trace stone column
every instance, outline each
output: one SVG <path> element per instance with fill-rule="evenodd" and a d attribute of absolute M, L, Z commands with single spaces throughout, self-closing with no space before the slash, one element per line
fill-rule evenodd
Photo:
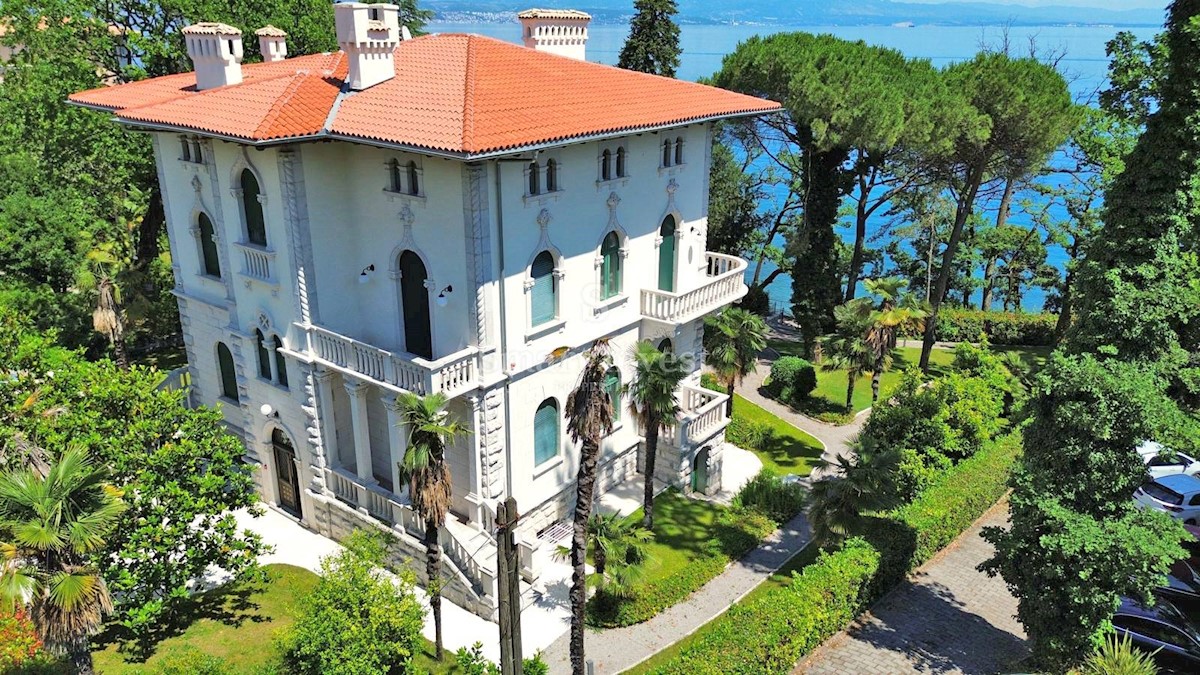
<path fill-rule="evenodd" d="M 387 412 L 391 469 L 393 484 L 393 493 L 400 496 L 407 497 L 408 493 L 408 486 L 401 483 L 399 468 L 407 449 L 408 437 L 407 428 L 402 426 L 399 406 L 396 394 L 387 391 L 381 398 Z"/>
<path fill-rule="evenodd" d="M 344 384 L 346 390 L 350 397 L 351 412 L 357 475 L 361 481 L 368 485 L 372 485 L 376 482 L 374 477 L 371 457 L 366 396 L 368 385 L 360 381 L 348 379 Z"/>
<path fill-rule="evenodd" d="M 323 441 L 326 457 L 326 461 L 330 467 L 338 467 L 342 464 L 339 452 L 333 393 L 333 371 L 319 367 L 314 374 L 314 378 L 317 391 L 318 408 L 317 413 L 320 422 L 319 431 L 323 432 Z"/>

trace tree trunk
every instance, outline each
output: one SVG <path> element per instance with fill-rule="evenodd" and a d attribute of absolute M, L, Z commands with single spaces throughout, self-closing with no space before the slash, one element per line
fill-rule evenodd
<path fill-rule="evenodd" d="M 581 450 L 580 464 L 577 476 L 577 496 L 573 521 L 571 560 L 573 569 L 572 584 L 569 595 L 572 612 L 570 636 L 570 657 L 573 675 L 586 675 L 584 640 L 585 607 L 587 598 L 586 573 L 586 548 L 588 536 L 588 522 L 592 511 L 599 447 L 599 439 L 584 439 Z"/>
<path fill-rule="evenodd" d="M 728 399 L 726 405 L 726 412 L 728 418 L 732 419 L 734 411 L 735 379 L 731 379 L 727 385 L 727 391 Z"/>
<path fill-rule="evenodd" d="M 153 260 L 159 255 L 159 240 L 165 221 L 165 214 L 161 189 L 156 179 L 150 194 L 148 209 L 138 228 L 134 267 L 139 270 L 148 269 Z"/>
<path fill-rule="evenodd" d="M 123 320 L 120 315 L 120 309 L 118 307 L 117 326 L 113 331 L 110 337 L 114 352 L 114 359 L 116 364 L 122 371 L 130 371 L 130 361 L 126 342 L 124 334 Z"/>
<path fill-rule="evenodd" d="M 936 337 L 936 327 L 938 314 L 946 294 L 953 271 L 952 265 L 967 220 L 974 207 L 974 201 L 980 187 L 983 169 L 972 168 L 968 170 L 965 189 L 958 204 L 954 226 L 943 256 L 942 263 L 931 305 L 931 310 L 927 318 L 919 366 L 924 373 L 928 374 L 931 353 Z"/>
<path fill-rule="evenodd" d="M 643 527 L 648 530 L 652 529 L 653 523 L 653 511 L 654 491 L 653 480 L 661 422 L 656 415 L 647 420 L 646 439 L 644 496 L 643 503 L 644 512 L 643 521 Z"/>
<path fill-rule="evenodd" d="M 872 389 L 872 404 L 874 405 L 878 401 L 880 389 L 882 371 L 878 369 L 873 372 L 871 385 Z"/>
<path fill-rule="evenodd" d="M 431 611 L 434 619 L 436 655 L 438 661 L 442 661 L 444 652 L 443 643 L 440 585 L 441 552 L 439 540 L 439 529 L 435 520 L 427 518 L 425 524 L 426 529 L 424 539 L 426 554 L 426 573 L 428 581 L 427 589 Z"/>
<path fill-rule="evenodd" d="M 92 654 L 90 648 L 89 641 L 86 635 L 80 635 L 68 643 L 67 648 L 67 655 L 72 667 L 72 671 L 78 675 L 94 675 L 95 673 Z"/>
<path fill-rule="evenodd" d="M 855 297 L 857 284 L 863 263 L 867 221 L 868 217 L 866 207 L 866 194 L 862 195 L 857 208 L 856 219 L 855 241 L 848 276 L 847 285 L 844 297 L 847 303 Z"/>
<path fill-rule="evenodd" d="M 993 257 L 989 257 L 985 265 L 982 292 L 982 297 L 980 305 L 980 311 L 986 311 L 990 310 L 993 302 L 993 288 L 996 269 L 997 258 Z"/>
<path fill-rule="evenodd" d="M 607 555 L 601 546 L 595 544 L 593 554 L 595 571 L 602 579 L 607 567 Z"/>
<path fill-rule="evenodd" d="M 846 400 L 846 404 L 845 406 L 848 413 L 852 412 L 853 398 L 858 373 L 852 370 L 847 372 L 848 382 Z"/>
<path fill-rule="evenodd" d="M 993 298 L 993 287 L 997 257 L 989 257 L 985 268 L 983 284 L 983 294 L 980 309 L 985 312 L 991 309 Z M 1007 179 L 995 222 L 997 230 L 1005 225 L 1011 208 L 1011 204 L 1015 189 L 1014 180 Z"/>

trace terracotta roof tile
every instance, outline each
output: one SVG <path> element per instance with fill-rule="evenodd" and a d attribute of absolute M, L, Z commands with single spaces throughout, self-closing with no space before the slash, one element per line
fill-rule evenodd
<path fill-rule="evenodd" d="M 477 155 L 598 135 L 681 125 L 695 121 L 778 110 L 777 103 L 698 84 L 658 77 L 561 57 L 478 35 L 444 34 L 401 42 L 395 53 L 396 77 L 368 89 L 345 94 L 327 131 L 330 135 L 467 155 Z M 72 95 L 76 103 L 116 111 L 122 121 L 155 123 L 257 141 L 266 141 L 318 133 L 331 114 L 348 67 L 341 52 L 244 66 L 242 84 L 196 93 L 193 74 L 174 75 Z"/>

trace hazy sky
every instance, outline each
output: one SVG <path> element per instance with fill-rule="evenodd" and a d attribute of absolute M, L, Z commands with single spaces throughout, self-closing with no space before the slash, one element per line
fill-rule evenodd
<path fill-rule="evenodd" d="M 984 2 L 999 4 L 1007 4 L 1031 6 L 1076 6 L 1105 8 L 1117 10 L 1124 9 L 1164 9 L 1170 0 L 982 0 Z M 931 3 L 977 2 L 981 0 L 906 0 L 910 2 Z"/>

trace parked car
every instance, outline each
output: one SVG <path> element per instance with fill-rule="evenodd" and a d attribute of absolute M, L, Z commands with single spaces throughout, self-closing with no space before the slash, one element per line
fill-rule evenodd
<path fill-rule="evenodd" d="M 1195 475 L 1200 472 L 1200 461 L 1186 454 L 1165 448 L 1162 444 L 1150 440 L 1141 444 L 1137 449 L 1146 466 L 1147 472 L 1151 477 L 1156 478 L 1168 475 L 1184 473 L 1191 475 Z"/>
<path fill-rule="evenodd" d="M 1200 478 L 1185 474 L 1174 474 L 1154 479 L 1144 484 L 1135 491 L 1134 496 L 1135 502 L 1140 506 L 1164 511 L 1188 525 L 1200 525 Z"/>
<path fill-rule="evenodd" d="M 1112 621 L 1118 636 L 1128 636 L 1134 647 L 1153 655 L 1158 666 L 1166 672 L 1183 673 L 1200 673 L 1200 630 L 1171 601 L 1159 598 L 1153 607 L 1147 607 L 1129 599 L 1123 599 Z"/>

